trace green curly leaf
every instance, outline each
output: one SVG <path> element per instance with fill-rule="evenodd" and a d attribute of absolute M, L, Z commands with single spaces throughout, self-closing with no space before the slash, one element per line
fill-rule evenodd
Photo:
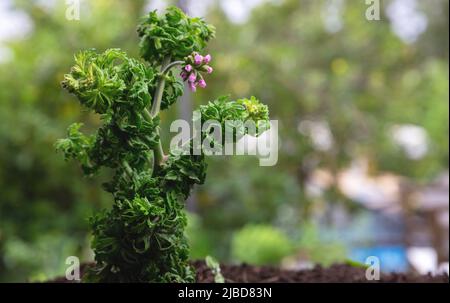
<path fill-rule="evenodd" d="M 150 12 L 138 27 L 138 32 L 140 39 L 140 46 L 141 56 L 150 63 L 154 65 L 160 65 L 164 58 L 169 57 L 174 61 L 181 60 L 193 52 L 203 50 L 206 46 L 207 42 L 215 37 L 215 28 L 200 18 L 189 18 L 178 7 L 169 7 L 164 15 L 158 16 L 156 11 Z"/>

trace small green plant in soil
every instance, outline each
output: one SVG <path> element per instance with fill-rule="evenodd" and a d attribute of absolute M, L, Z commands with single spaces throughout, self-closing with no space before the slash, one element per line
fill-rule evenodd
<path fill-rule="evenodd" d="M 223 283 L 226 281 L 225 280 L 221 272 L 221 270 L 219 262 L 212 257 L 211 256 L 207 256 L 205 259 L 206 266 L 211 270 L 214 276 L 214 279 L 215 283 Z"/>
<path fill-rule="evenodd" d="M 112 209 L 96 214 L 91 220 L 93 236 L 92 247 L 95 253 L 96 266 L 88 272 L 84 279 L 93 282 L 193 282 L 195 274 L 188 262 L 189 250 L 184 231 L 187 223 L 184 204 L 193 186 L 204 182 L 206 166 L 204 153 L 194 155 L 195 135 L 180 149 L 164 153 L 159 133 L 160 111 L 167 109 L 176 102 L 183 93 L 185 81 L 192 91 L 206 87 L 204 76 L 212 72 L 210 55 L 201 55 L 208 42 L 215 34 L 215 29 L 200 18 L 190 18 L 177 8 L 171 6 L 164 15 L 158 15 L 156 11 L 149 13 L 138 26 L 138 34 L 140 38 L 140 50 L 143 61 L 128 57 L 126 53 L 118 49 L 109 49 L 101 53 L 91 50 L 82 51 L 75 55 L 75 64 L 62 83 L 63 87 L 75 96 L 84 107 L 100 115 L 102 124 L 94 134 L 85 134 L 80 131 L 82 124 L 77 122 L 68 127 L 68 138 L 57 140 L 56 149 L 64 153 L 66 158 L 78 160 L 86 176 L 94 176 L 102 167 L 113 170 L 113 178 L 104 184 L 104 189 L 112 194 L 114 201 Z M 228 121 L 242 122 L 253 121 L 258 127 L 252 135 L 257 135 L 268 128 L 268 109 L 255 98 L 231 101 L 226 97 L 221 97 L 199 108 L 194 114 L 194 119 L 200 119 L 201 123 L 212 120 L 223 130 Z M 233 137 L 233 143 L 240 136 L 250 133 L 248 129 L 238 122 Z M 211 135 L 209 129 L 199 134 L 201 140 Z M 211 140 L 213 145 L 224 145 L 224 141 Z M 181 149 L 189 153 L 180 153 Z"/>

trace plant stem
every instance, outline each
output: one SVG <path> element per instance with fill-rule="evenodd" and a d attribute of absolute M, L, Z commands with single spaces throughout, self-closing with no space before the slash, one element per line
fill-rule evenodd
<path fill-rule="evenodd" d="M 144 117 L 147 119 L 151 119 L 159 114 L 162 98 L 165 86 L 165 78 L 170 69 L 176 66 L 180 65 L 184 63 L 184 61 L 175 61 L 170 63 L 170 56 L 166 56 L 161 66 L 160 78 L 155 91 L 151 109 L 150 114 L 146 108 L 144 111 Z M 154 169 L 156 168 L 163 163 L 165 157 L 162 145 L 161 139 L 158 140 L 158 145 L 154 151 L 156 166 L 154 164 Z M 157 132 L 159 136 L 160 131 L 158 127 Z"/>
<path fill-rule="evenodd" d="M 155 160 L 159 167 L 164 161 L 165 156 L 162 145 L 161 139 L 159 139 L 157 149 L 156 147 L 155 154 Z M 158 132 L 159 134 L 159 130 L 158 128 Z"/>
<path fill-rule="evenodd" d="M 165 57 L 163 62 L 161 66 L 161 71 L 160 78 L 155 91 L 153 100 L 152 105 L 151 111 L 150 113 L 152 117 L 154 117 L 159 113 L 160 109 L 161 102 L 164 90 L 165 85 L 166 67 L 170 65 L 170 57 L 168 56 L 166 57 Z"/>
<path fill-rule="evenodd" d="M 144 108 L 143 113 L 143 115 L 144 119 L 148 121 L 149 122 L 151 122 L 153 118 L 152 117 L 150 113 L 147 108 Z"/>
<path fill-rule="evenodd" d="M 154 96 L 151 111 L 149 114 L 151 119 L 152 118 L 159 114 L 161 102 L 165 86 L 165 80 L 166 74 L 171 67 L 170 60 L 170 56 L 166 56 L 161 66 L 161 73 L 160 77 Z M 155 170 L 163 163 L 164 159 L 164 151 L 163 151 L 161 139 L 159 138 L 158 142 L 158 146 L 154 150 L 154 165 L 153 169 Z M 156 131 L 159 137 L 160 132 L 159 128 Z"/>
<path fill-rule="evenodd" d="M 184 61 L 175 61 L 171 63 L 166 66 L 165 67 L 161 72 L 163 75 L 166 75 L 170 69 L 176 66 L 180 65 L 184 63 Z"/>

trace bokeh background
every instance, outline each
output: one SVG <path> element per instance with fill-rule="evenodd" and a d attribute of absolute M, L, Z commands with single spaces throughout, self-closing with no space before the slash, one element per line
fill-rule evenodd
<path fill-rule="evenodd" d="M 138 40 L 135 30 L 140 16 L 153 9 L 162 9 L 170 4 L 178 5 L 191 15 L 203 17 L 217 27 L 217 37 L 209 46 L 215 71 L 208 79 L 208 89 L 187 95 L 163 118 L 165 122 L 178 117 L 190 119 L 192 109 L 220 95 L 229 94 L 233 97 L 255 95 L 270 107 L 271 117 L 279 121 L 279 161 L 275 167 L 259 167 L 257 157 L 210 157 L 207 184 L 196 189 L 187 203 L 190 212 L 188 234 L 194 259 L 211 255 L 224 262 L 279 265 L 288 268 L 307 268 L 315 264 L 329 265 L 334 262 L 363 262 L 370 255 L 379 256 L 383 270 L 426 272 L 448 270 L 449 242 L 448 102 L 449 60 L 449 5 L 447 0 L 382 0 L 380 21 L 368 21 L 365 15 L 368 5 L 358 0 L 217 0 L 200 1 L 128 0 L 81 0 L 80 20 L 66 20 L 66 0 L 0 0 L 0 281 L 40 281 L 65 274 L 65 259 L 73 254 L 85 262 L 93 260 L 87 218 L 94 212 L 111 205 L 111 197 L 101 191 L 100 184 L 109 177 L 107 172 L 93 179 L 83 178 L 76 163 L 67 163 L 54 151 L 53 144 L 70 123 L 81 120 L 92 127 L 99 123 L 98 118 L 83 111 L 74 98 L 61 89 L 60 82 L 72 64 L 74 52 L 87 48 L 104 49 L 117 46 L 138 58 Z"/>

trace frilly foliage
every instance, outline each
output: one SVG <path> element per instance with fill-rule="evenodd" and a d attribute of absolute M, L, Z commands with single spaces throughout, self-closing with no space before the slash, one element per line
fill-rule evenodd
<path fill-rule="evenodd" d="M 212 101 L 205 105 L 201 105 L 199 109 L 194 112 L 194 120 L 201 119 L 202 124 L 208 121 L 214 121 L 209 125 L 213 126 L 217 124 L 221 129 L 224 140 L 226 132 L 230 131 L 234 131 L 233 142 L 246 134 L 257 136 L 270 128 L 268 107 L 253 96 L 249 99 L 244 98 L 233 101 L 229 100 L 229 96 L 222 96 L 216 100 Z M 248 124 L 254 124 L 255 128 L 254 130 L 248 128 Z"/>
<path fill-rule="evenodd" d="M 174 103 L 183 92 L 183 83 L 170 71 L 164 74 L 160 71 L 167 65 L 167 57 L 172 62 L 184 58 L 194 51 L 201 51 L 214 34 L 213 27 L 198 18 L 189 18 L 178 9 L 172 7 L 161 17 L 152 11 L 139 27 L 142 56 L 148 63 L 127 57 L 125 53 L 117 49 L 110 49 L 98 54 L 95 50 L 82 51 L 75 56 L 75 65 L 61 83 L 66 90 L 76 96 L 81 104 L 88 109 L 101 115 L 102 124 L 94 135 L 85 135 L 80 130 L 82 124 L 74 123 L 68 129 L 68 137 L 56 141 L 56 148 L 65 154 L 66 159 L 78 160 L 86 176 L 92 176 L 103 166 L 114 170 L 113 178 L 104 184 L 104 189 L 114 195 L 113 209 L 98 214 L 91 218 L 93 233 L 92 247 L 95 253 L 96 267 L 87 274 L 86 281 L 103 282 L 194 282 L 194 274 L 188 263 L 189 250 L 184 234 L 186 223 L 184 203 L 194 185 L 203 183 L 206 176 L 205 155 L 184 155 L 174 152 L 167 156 L 161 155 L 159 132 L 159 113 L 147 110 L 159 101 L 162 111 Z M 223 128 L 227 120 L 247 121 L 252 120 L 262 120 L 264 125 L 268 125 L 268 109 L 255 98 L 230 101 L 225 96 L 198 109 L 204 119 L 216 119 Z"/>
<path fill-rule="evenodd" d="M 141 55 L 145 60 L 154 65 L 159 65 L 165 58 L 170 57 L 173 61 L 180 60 L 194 52 L 203 50 L 206 46 L 208 41 L 215 37 L 215 28 L 211 25 L 206 24 L 206 22 L 200 18 L 190 18 L 184 14 L 181 10 L 175 7 L 169 7 L 165 15 L 159 16 L 156 11 L 151 12 L 144 18 L 142 23 L 138 27 L 138 34 L 141 39 L 140 44 Z"/>

